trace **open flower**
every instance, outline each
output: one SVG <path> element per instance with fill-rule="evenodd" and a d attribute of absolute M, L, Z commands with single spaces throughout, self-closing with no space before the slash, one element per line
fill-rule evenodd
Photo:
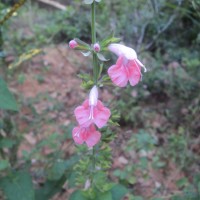
<path fill-rule="evenodd" d="M 88 127 L 89 126 L 93 123 L 99 128 L 101 128 L 106 125 L 107 122 L 111 114 L 109 109 L 105 107 L 101 101 L 99 100 L 98 99 L 98 91 L 96 86 L 94 86 L 91 90 L 89 95 L 89 99 L 85 100 L 82 105 L 77 107 L 74 112 L 76 118 L 80 126 L 84 127 Z"/>
<path fill-rule="evenodd" d="M 74 128 L 72 132 L 72 134 L 74 141 L 78 144 L 83 144 L 84 142 L 86 143 L 88 147 L 92 147 L 98 143 L 101 137 L 101 133 L 98 131 L 96 131 L 95 126 L 93 124 L 88 127 L 83 127 L 79 126 Z"/>
<path fill-rule="evenodd" d="M 145 66 L 137 59 L 137 55 L 135 51 L 133 49 L 120 44 L 117 44 L 113 43 L 108 46 L 108 48 L 111 52 L 115 53 L 118 57 L 118 59 L 115 65 L 112 65 L 108 70 L 108 74 L 114 84 L 120 87 L 125 87 L 127 84 L 129 80 L 130 84 L 130 85 L 135 86 L 140 80 L 142 76 L 141 71 L 141 67 L 142 67 L 146 70 Z"/>

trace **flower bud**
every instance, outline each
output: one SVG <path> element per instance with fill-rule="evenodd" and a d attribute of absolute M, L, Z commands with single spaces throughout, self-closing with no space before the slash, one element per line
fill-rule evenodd
<path fill-rule="evenodd" d="M 75 40 L 71 40 L 69 43 L 69 47 L 72 49 L 76 48 L 78 45 L 78 44 Z"/>
<path fill-rule="evenodd" d="M 100 45 L 97 43 L 95 43 L 93 47 L 93 48 L 95 52 L 99 52 L 100 50 Z"/>

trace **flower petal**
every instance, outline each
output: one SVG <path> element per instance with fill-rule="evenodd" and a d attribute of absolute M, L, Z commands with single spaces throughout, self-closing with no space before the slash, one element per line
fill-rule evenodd
<path fill-rule="evenodd" d="M 123 64 L 123 59 L 124 59 L 123 57 L 119 57 L 117 61 L 116 65 L 111 66 L 108 70 L 108 75 L 109 75 L 111 79 L 114 84 L 120 87 L 125 87 L 127 85 L 128 81 L 128 77 L 126 69 Z"/>
<path fill-rule="evenodd" d="M 75 142 L 75 143 L 79 144 L 83 144 L 84 140 L 83 140 L 81 132 L 81 128 L 79 127 L 75 127 L 72 131 L 72 135 L 73 139 Z"/>
<path fill-rule="evenodd" d="M 111 114 L 110 110 L 103 105 L 101 101 L 98 100 L 97 106 L 94 109 L 94 122 L 97 126 L 99 128 L 103 128 L 101 127 L 105 126 L 108 121 Z"/>
<path fill-rule="evenodd" d="M 137 55 L 134 49 L 131 48 L 121 44 L 113 43 L 109 45 L 108 48 L 110 51 L 114 53 L 118 56 L 122 56 L 126 57 L 126 59 L 132 60 L 137 58 Z"/>
<path fill-rule="evenodd" d="M 92 123 L 91 119 L 89 119 L 90 114 L 89 105 L 89 100 L 86 100 L 82 105 L 77 107 L 74 112 L 77 122 L 78 120 L 79 125 L 86 127 L 87 127 Z"/>
<path fill-rule="evenodd" d="M 101 133 L 95 129 L 94 125 L 91 125 L 88 129 L 87 135 L 87 139 L 85 141 L 88 147 L 92 147 L 98 143 L 101 137 Z"/>
<path fill-rule="evenodd" d="M 130 85 L 134 86 L 138 84 L 141 78 L 141 68 L 137 63 L 135 60 L 129 60 L 129 62 L 127 64 L 127 68 L 129 73 L 128 74 Z"/>

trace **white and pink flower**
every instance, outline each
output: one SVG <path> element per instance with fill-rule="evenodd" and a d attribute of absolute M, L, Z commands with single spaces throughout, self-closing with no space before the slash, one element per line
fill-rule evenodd
<path fill-rule="evenodd" d="M 88 127 L 84 127 L 78 126 L 73 129 L 72 134 L 74 141 L 78 144 L 83 144 L 84 142 L 86 143 L 88 147 L 92 147 L 97 144 L 100 140 L 101 136 L 101 133 L 100 132 L 96 130 L 95 126 L 93 124 Z"/>
<path fill-rule="evenodd" d="M 103 105 L 103 103 L 99 100 L 98 99 L 98 93 L 97 88 L 95 85 L 91 90 L 90 92 L 89 99 L 85 100 L 82 105 L 77 107 L 74 112 L 76 118 L 80 126 L 87 127 L 94 123 L 98 128 L 101 128 L 106 125 L 111 114 L 109 109 Z"/>
<path fill-rule="evenodd" d="M 142 76 L 141 71 L 141 67 L 143 67 L 146 73 L 146 69 L 144 65 L 138 60 L 137 55 L 134 49 L 128 47 L 120 44 L 117 44 L 113 43 L 108 46 L 108 49 L 119 57 L 115 65 L 112 65 L 108 70 L 108 74 L 114 84 L 120 87 L 125 87 L 130 81 L 130 85 L 135 86 L 140 81 Z"/>
<path fill-rule="evenodd" d="M 78 144 L 82 144 L 86 141 L 87 147 L 91 147 L 98 143 L 101 137 L 101 133 L 95 129 L 95 125 L 99 128 L 100 128 L 104 127 L 107 123 L 111 114 L 110 110 L 106 107 L 103 104 L 99 99 L 98 101 L 98 91 L 97 86 L 93 86 L 89 94 L 89 98 L 84 101 L 82 105 L 77 107 L 74 112 L 77 121 L 79 125 L 79 126 L 74 128 L 72 133 L 74 141 Z"/>

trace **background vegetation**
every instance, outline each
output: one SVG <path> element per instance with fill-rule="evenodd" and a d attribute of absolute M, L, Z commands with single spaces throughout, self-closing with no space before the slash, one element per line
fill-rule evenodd
<path fill-rule="evenodd" d="M 167 199 L 178 200 L 200 200 L 200 91 L 200 0 L 140 0 L 136 1 L 128 0 L 102 0 L 97 12 L 97 31 L 99 40 L 109 35 L 113 29 L 115 36 L 121 37 L 125 44 L 137 50 L 139 57 L 148 69 L 147 73 L 143 74 L 143 79 L 138 86 L 124 89 L 115 89 L 111 86 L 107 87 L 106 93 L 111 107 L 115 107 L 121 115 L 119 121 L 120 127 L 112 130 L 119 134 L 106 151 L 113 151 L 112 168 L 109 173 L 110 180 L 119 184 L 112 191 L 112 199 L 116 200 L 126 194 L 125 199 L 138 200 L 146 199 L 157 200 Z M 52 198 L 59 199 L 68 199 L 71 192 L 70 188 L 75 188 L 75 182 L 82 184 L 82 180 L 77 180 L 75 171 L 84 171 L 84 166 L 80 169 L 75 168 L 79 158 L 79 153 L 73 155 L 74 149 L 71 140 L 71 129 L 73 125 L 73 119 L 68 109 L 62 118 L 69 119 L 69 123 L 59 123 L 55 120 L 67 106 L 76 106 L 77 93 L 70 91 L 66 95 L 67 100 L 60 99 L 58 95 L 47 92 L 36 93 L 29 97 L 20 92 L 19 88 L 25 84 L 30 72 L 41 87 L 47 80 L 52 67 L 47 63 L 40 63 L 35 56 L 43 51 L 48 55 L 48 48 L 58 49 L 61 44 L 67 46 L 67 42 L 72 38 L 77 37 L 90 43 L 90 17 L 89 8 L 83 5 L 81 0 L 67 1 L 58 1 L 66 6 L 66 10 L 60 10 L 48 5 L 29 0 L 6 21 L 1 27 L 1 45 L 0 54 L 1 74 L 8 83 L 18 101 L 19 109 L 12 101 L 9 108 L 1 106 L 0 133 L 0 187 L 2 191 L 0 199 L 19 200 L 44 200 Z M 0 21 L 6 15 L 16 1 L 1 1 L 0 6 Z M 25 150 L 21 147 L 26 139 L 29 134 L 28 140 L 33 143 L 33 149 Z M 43 124 L 57 126 L 56 130 L 46 129 L 44 134 Z M 86 62 L 82 70 L 78 69 L 77 72 L 91 71 Z M 70 61 L 80 67 L 82 60 L 78 62 L 76 57 Z M 68 58 L 69 53 L 57 58 L 57 62 Z M 79 194 L 74 192 L 70 199 L 76 199 Z M 33 138 L 43 135 L 36 143 Z M 6 85 L 4 81 L 0 78 L 0 86 Z M 67 78 L 72 80 L 74 75 L 70 74 Z M 116 190 L 121 191 L 122 196 L 116 194 Z M 24 124 L 20 121 L 26 122 L 26 128 L 21 128 Z M 64 101 L 73 101 L 70 105 Z M 67 193 L 67 197 L 62 197 L 63 193 Z M 52 118 L 52 112 L 57 116 Z M 5 111 L 4 109 L 10 109 L 13 111 Z M 59 79 L 65 79 L 64 75 Z M 14 110 L 20 110 L 17 114 Z M 67 187 L 63 186 L 67 181 Z M 109 67 L 110 60 L 106 67 Z M 35 71 L 35 61 L 37 66 Z"/>

